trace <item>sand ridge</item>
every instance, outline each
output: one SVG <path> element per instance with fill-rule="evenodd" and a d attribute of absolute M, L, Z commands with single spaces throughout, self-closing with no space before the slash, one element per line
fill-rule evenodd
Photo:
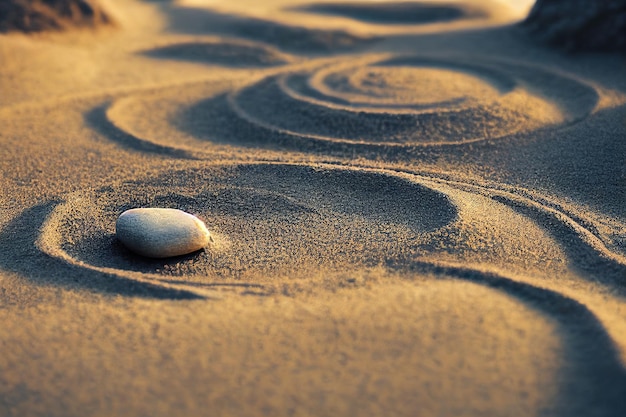
<path fill-rule="evenodd" d="M 546 126 L 565 126 L 577 122 L 596 110 L 604 92 L 572 77 L 513 62 L 495 63 L 490 67 L 485 67 L 485 60 L 479 64 L 467 64 L 463 58 L 457 60 L 401 56 L 381 58 L 366 57 L 360 62 L 350 57 L 350 65 L 340 61 L 314 68 L 311 75 L 299 69 L 286 74 L 272 75 L 256 83 L 224 93 L 207 93 L 209 97 L 189 105 L 177 104 L 181 109 L 165 115 L 164 96 L 157 103 L 151 98 L 125 98 L 107 111 L 109 121 L 140 140 L 169 148 L 200 157 L 204 148 L 210 148 L 204 141 L 248 144 L 277 146 L 283 148 L 309 149 L 342 150 L 353 148 L 363 151 L 387 152 L 395 157 L 403 153 L 394 148 L 403 147 L 407 153 L 417 148 L 464 144 L 510 136 L 519 132 L 533 131 Z M 428 98 L 434 102 L 403 103 L 395 92 Z M 364 89 L 364 84 L 378 83 L 391 97 L 384 98 L 370 85 Z M 162 126 L 157 130 L 170 132 L 166 135 L 154 134 L 155 124 L 168 121 L 175 126 Z M 391 89 L 384 77 L 408 83 Z M 413 81 L 417 76 L 426 85 L 435 84 L 426 91 Z M 443 99 L 434 98 L 435 86 L 444 87 L 437 92 Z M 175 103 L 179 101 L 180 91 L 173 91 Z M 447 77 L 456 78 L 458 85 L 451 84 Z M 133 117 L 142 122 L 141 126 L 133 122 Z M 163 143 L 159 136 L 168 137 Z M 448 75 L 442 68 L 450 69 Z"/>
<path fill-rule="evenodd" d="M 626 249 L 624 114 L 626 83 L 613 73 L 620 61 L 610 56 L 566 57 L 532 45 L 511 24 L 521 18 L 495 5 L 436 3 L 239 2 L 151 2 L 103 1 L 120 26 L 114 31 L 84 35 L 0 35 L 0 55 L 14 59 L 0 70 L 1 103 L 0 204 L 0 415 L 203 415 L 357 415 L 518 416 L 622 415 L 626 410 L 626 310 L 625 297 Z M 171 207 L 192 213 L 205 221 L 215 240 L 203 251 L 174 259 L 152 260 L 131 255 L 114 237 L 115 218 L 126 209 L 144 206 Z"/>

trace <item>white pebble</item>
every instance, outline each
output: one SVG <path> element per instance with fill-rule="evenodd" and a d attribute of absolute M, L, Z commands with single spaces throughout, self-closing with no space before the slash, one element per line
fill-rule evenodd
<path fill-rule="evenodd" d="M 120 215 L 116 223 L 116 236 L 127 248 L 136 253 L 147 257 L 162 258 L 182 255 L 191 253 L 205 247 L 210 241 L 210 233 L 203 222 L 195 216 L 180 210 L 165 208 L 138 208 L 128 210 Z"/>

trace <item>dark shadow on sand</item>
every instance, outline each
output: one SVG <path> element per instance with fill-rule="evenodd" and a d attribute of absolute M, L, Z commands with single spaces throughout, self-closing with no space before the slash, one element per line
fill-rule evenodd
<path fill-rule="evenodd" d="M 207 9 L 195 9 L 164 5 L 169 17 L 170 30 L 181 33 L 201 35 L 206 34 L 222 35 L 270 44 L 281 50 L 305 55 L 324 53 L 344 52 L 358 49 L 378 41 L 380 37 L 372 37 L 360 36 L 341 30 L 324 30 L 293 26 L 256 18 L 238 16 L 219 12 Z"/>
<path fill-rule="evenodd" d="M 506 205 L 525 216 L 534 220 L 550 235 L 556 240 L 567 255 L 569 262 L 576 268 L 583 272 L 586 279 L 605 285 L 621 297 L 626 297 L 626 266 L 616 260 L 604 256 L 582 240 L 572 227 L 559 218 L 557 214 L 526 205 L 519 204 L 509 199 L 495 195 L 493 199 Z"/>
<path fill-rule="evenodd" d="M 71 290 L 88 289 L 95 292 L 153 299 L 186 300 L 205 298 L 188 291 L 165 288 L 112 275 L 77 267 L 47 255 L 37 248 L 36 243 L 39 236 L 41 227 L 58 202 L 54 201 L 35 206 L 25 210 L 0 231 L 0 268 L 17 273 L 35 284 L 44 285 L 58 286 Z"/>
<path fill-rule="evenodd" d="M 626 370 L 622 364 L 615 344 L 597 317 L 584 305 L 573 299 L 554 291 L 537 287 L 501 276 L 495 273 L 482 272 L 459 266 L 443 266 L 421 261 L 415 261 L 411 268 L 417 271 L 452 277 L 493 288 L 519 300 L 528 306 L 556 321 L 558 325 L 565 354 L 565 363 L 561 370 L 559 394 L 555 403 L 541 413 L 545 416 L 579 416 L 612 417 L 626 415 Z"/>
<path fill-rule="evenodd" d="M 119 214 L 132 207 L 158 207 L 175 208 L 213 220 L 214 227 L 227 235 L 234 230 L 244 241 L 256 233 L 271 239 L 270 231 L 264 226 L 268 220 L 277 225 L 293 222 L 291 239 L 298 241 L 317 234 L 314 228 L 330 216 L 349 216 L 367 220 L 373 224 L 401 224 L 418 233 L 434 231 L 452 223 L 458 216 L 457 210 L 447 197 L 426 187 L 393 176 L 347 170 L 319 170 L 312 167 L 245 164 L 231 170 L 232 176 L 220 178 L 209 171 L 195 170 L 171 172 L 143 181 L 129 182 L 114 188 L 108 187 L 94 191 L 94 201 L 107 201 L 107 204 L 92 204 L 103 220 L 99 225 L 90 226 L 91 211 L 72 210 L 63 220 L 63 240 L 60 244 L 70 257 L 87 265 L 130 272 L 157 275 L 158 282 L 170 282 L 174 280 L 211 286 L 215 277 L 232 278 L 243 253 L 238 254 L 235 259 L 224 259 L 218 251 L 204 250 L 188 255 L 163 259 L 154 259 L 137 256 L 126 249 L 115 237 L 109 226 Z M 324 246 L 324 241 L 309 240 L 310 250 Z M 265 261 L 257 260 L 258 265 L 265 262 L 270 266 L 281 265 L 281 260 Z M 236 226 L 240 220 L 251 224 L 242 230 Z M 331 256 L 331 249 L 319 253 L 324 258 Z M 69 199 L 61 209 L 72 207 L 73 200 Z M 299 183 L 306 183 L 309 188 L 302 191 Z M 230 218 L 224 225 L 216 219 Z M 371 227 L 369 233 L 375 234 L 376 227 Z M 359 256 L 367 257 L 367 251 Z"/>
<path fill-rule="evenodd" d="M 141 152 L 146 152 L 168 156 L 189 159 L 196 159 L 194 155 L 186 150 L 157 144 L 150 141 L 139 138 L 120 129 L 109 120 L 106 113 L 111 104 L 107 103 L 94 108 L 84 114 L 84 118 L 89 127 L 113 141 L 127 148 Z"/>
<path fill-rule="evenodd" d="M 288 63 L 283 57 L 269 49 L 258 46 L 245 44 L 225 40 L 218 42 L 189 42 L 165 46 L 142 52 L 144 55 L 155 58 L 164 59 L 171 59 L 220 65 L 234 67 L 266 67 L 279 66 Z"/>
<path fill-rule="evenodd" d="M 379 24 L 422 24 L 453 21 L 458 19 L 467 18 L 485 17 L 486 13 L 467 9 L 453 4 L 438 3 L 387 2 L 378 4 L 366 3 L 328 3 L 312 4 L 295 8 L 291 10 L 310 12 L 320 14 L 341 16 L 365 22 Z"/>

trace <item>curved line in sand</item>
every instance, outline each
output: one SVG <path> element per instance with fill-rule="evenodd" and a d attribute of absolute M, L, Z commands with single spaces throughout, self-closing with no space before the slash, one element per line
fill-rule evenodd
<path fill-rule="evenodd" d="M 618 346 L 599 317 L 583 302 L 570 295 L 566 295 L 559 291 L 516 279 L 501 272 L 474 266 L 423 258 L 414 260 L 408 269 L 443 276 L 447 276 L 480 284 L 503 291 L 523 301 L 527 302 L 556 319 L 569 331 L 578 338 L 596 341 L 605 356 L 611 364 L 608 371 L 613 372 L 618 376 L 618 380 L 626 387 L 626 346 Z M 626 398 L 620 396 L 621 407 L 626 409 Z"/>
<path fill-rule="evenodd" d="M 243 109 L 239 102 L 240 97 L 236 93 L 232 93 L 227 96 L 228 103 L 234 113 L 241 119 L 252 125 L 270 132 L 274 132 L 290 137 L 296 142 L 308 141 L 320 145 L 330 145 L 334 143 L 345 145 L 367 146 L 374 148 L 402 148 L 425 147 L 466 144 L 509 135 L 510 133 L 494 137 L 480 137 L 460 140 L 438 141 L 420 140 L 422 141 L 393 142 L 374 139 L 383 136 L 382 132 L 378 136 L 376 131 L 372 133 L 373 138 L 351 139 L 344 137 L 324 135 L 307 132 L 303 132 L 281 127 L 277 124 L 263 121 L 258 117 Z M 326 112 L 330 110 L 335 113 L 329 116 L 336 122 L 356 125 L 359 118 L 375 118 L 373 125 L 382 126 L 382 130 L 386 124 L 391 127 L 402 127 L 407 132 L 411 132 L 410 126 L 419 124 L 419 118 L 424 117 L 432 120 L 426 121 L 436 126 L 438 122 L 442 125 L 450 126 L 450 122 L 444 118 L 456 118 L 466 120 L 475 118 L 474 123 L 478 124 L 484 117 L 489 117 L 489 110 L 481 111 L 476 115 L 476 110 L 462 109 L 443 111 L 422 111 L 418 113 L 398 112 L 392 112 L 388 110 L 362 110 L 338 108 L 325 104 L 316 110 Z M 308 100 L 302 104 L 306 106 L 319 104 Z M 422 137 L 429 137 L 427 129 Z M 319 125 L 328 126 L 320 120 Z M 334 130 L 332 125 L 327 129 Z M 443 120 L 437 121 L 440 117 Z M 459 114 L 449 114 L 454 112 Z"/>
<path fill-rule="evenodd" d="M 606 103 L 601 89 L 575 77 L 540 67 L 510 61 L 482 59 L 480 65 L 471 62 L 472 57 L 392 56 L 386 55 L 357 59 L 357 63 L 335 60 L 309 71 L 307 91 L 318 91 L 317 95 L 295 90 L 288 81 L 302 72 L 271 75 L 260 81 L 225 93 L 225 104 L 206 104 L 221 99 L 219 94 L 183 110 L 185 115 L 191 110 L 196 118 L 206 105 L 214 106 L 211 111 L 221 113 L 224 117 L 215 116 L 215 125 L 221 133 L 212 133 L 211 120 L 205 120 L 199 128 L 195 122 L 188 132 L 184 124 L 178 128 L 190 138 L 179 144 L 145 135 L 132 122 L 132 112 L 124 111 L 128 98 L 117 99 L 106 111 L 106 122 L 117 129 L 116 137 L 138 149 L 166 153 L 178 157 L 200 159 L 206 157 L 206 141 L 227 144 L 272 145 L 306 151 L 341 152 L 345 150 L 381 153 L 436 149 L 510 137 L 518 133 L 539 132 L 563 128 L 579 122 Z M 322 100 L 328 92 L 320 88 L 329 73 L 364 64 L 380 67 L 403 66 L 461 71 L 484 80 L 499 91 L 502 97 L 487 99 L 478 96 L 476 105 L 470 105 L 466 96 L 434 104 L 434 109 L 426 105 L 397 107 L 374 103 L 368 108 L 363 101 L 352 105 L 347 98 L 343 103 Z M 300 107 L 295 119 L 284 119 L 281 108 L 293 112 Z M 352 129 L 341 129 L 342 125 L 358 126 L 357 133 Z M 522 112 L 528 108 L 534 108 L 532 118 Z M 349 132 L 352 138 L 334 133 L 341 130 Z M 117 114 L 124 114 L 127 119 L 120 125 Z M 281 119 L 293 124 L 298 127 L 281 126 Z M 255 90 L 264 85 L 269 89 L 267 93 Z M 316 121 L 301 118 L 307 114 L 314 116 Z M 275 120 L 266 120 L 257 109 Z M 156 103 L 137 102 L 150 107 Z M 299 120 L 309 127 L 303 130 Z M 189 112 L 187 125 L 193 121 Z M 314 133 L 321 129 L 325 134 Z"/>
<path fill-rule="evenodd" d="M 582 215 L 567 209 L 550 199 L 519 187 L 508 186 L 491 182 L 487 183 L 469 182 L 452 179 L 448 176 L 437 175 L 431 172 L 423 172 L 408 170 L 401 170 L 390 168 L 390 170 L 421 176 L 443 182 L 448 185 L 488 196 L 532 217 L 543 225 L 546 230 L 553 231 L 554 222 L 561 225 L 562 231 L 560 241 L 569 241 L 572 246 L 571 239 L 563 239 L 564 234 L 568 234 L 583 247 L 587 248 L 587 253 L 596 258 L 592 264 L 597 265 L 597 262 L 609 264 L 609 270 L 626 275 L 626 256 L 615 252 L 608 248 L 594 221 Z M 621 291 L 624 292 L 618 284 L 622 285 L 626 282 L 617 280 L 608 280 Z M 201 155 L 189 149 L 189 154 L 184 156 L 201 158 Z M 150 146 L 150 141 L 139 138 L 132 139 Z M 169 150 L 173 153 L 181 153 L 180 148 L 170 147 Z"/>
<path fill-rule="evenodd" d="M 307 92 L 320 94 L 319 101 L 323 103 L 337 99 L 342 100 L 343 96 L 327 85 L 328 79 L 339 72 L 346 71 L 353 71 L 365 66 L 382 68 L 398 66 L 409 66 L 407 67 L 438 69 L 465 73 L 483 80 L 494 87 L 502 94 L 509 93 L 518 86 L 516 80 L 487 66 L 477 64 L 470 59 L 453 60 L 448 57 L 421 56 L 407 55 L 394 55 L 386 54 L 362 60 L 336 63 L 332 65 L 327 65 L 315 71 L 307 81 L 309 89 Z M 407 106 L 404 108 L 419 110 L 428 108 L 426 104 L 422 106 Z M 343 100 L 346 108 L 354 106 L 354 102 L 349 100 Z M 370 103 L 366 102 L 357 104 L 366 107 Z M 359 86 L 351 85 L 349 86 L 358 90 Z M 291 73 L 284 76 L 289 77 Z M 348 82 L 353 81 L 349 78 Z"/>
<path fill-rule="evenodd" d="M 188 159 L 202 159 L 197 153 L 190 149 L 185 149 L 179 146 L 171 146 L 160 144 L 132 133 L 127 128 L 120 126 L 116 119 L 112 114 L 117 110 L 117 107 L 125 104 L 124 99 L 119 99 L 112 104 L 108 103 L 102 106 L 97 107 L 88 112 L 85 116 L 86 120 L 91 124 L 93 128 L 98 130 L 103 134 L 138 151 L 155 153 L 168 155 L 174 157 Z"/>
<path fill-rule="evenodd" d="M 166 283 L 164 284 L 139 275 L 124 273 L 114 268 L 102 267 L 91 265 L 69 255 L 63 248 L 61 237 L 62 233 L 58 231 L 58 225 L 63 223 L 65 212 L 60 208 L 68 201 L 57 203 L 41 226 L 39 231 L 39 235 L 35 241 L 35 245 L 41 252 L 70 266 L 88 270 L 102 274 L 104 279 L 112 277 L 127 283 L 131 286 L 138 284 L 172 291 L 172 299 L 212 298 L 210 294 L 200 292 L 190 291 L 185 287 L 179 285 Z M 80 205 L 82 199 L 80 195 L 77 195 L 78 198 L 72 201 Z M 72 207 L 68 210 L 75 210 L 77 207 Z"/>
<path fill-rule="evenodd" d="M 261 68 L 279 66 L 294 62 L 295 58 L 268 45 L 237 39 L 222 39 L 206 39 L 172 43 L 142 51 L 142 54 L 153 58 L 179 60 L 237 67 Z"/>
<path fill-rule="evenodd" d="M 604 264 L 609 267 L 602 270 L 613 272 L 596 278 L 598 282 L 621 294 L 626 295 L 623 278 L 626 274 L 626 257 L 610 251 L 599 236 L 584 226 L 593 223 L 587 220 L 582 225 L 579 218 L 574 217 L 554 206 L 548 205 L 539 198 L 520 195 L 520 190 L 512 190 L 503 185 L 498 186 L 464 182 L 443 178 L 427 173 L 417 173 L 413 171 L 390 169 L 375 169 L 364 167 L 351 168 L 338 165 L 320 165 L 320 167 L 339 172 L 371 173 L 396 176 L 407 176 L 414 183 L 443 196 L 447 199 L 446 192 L 439 189 L 438 184 L 487 197 L 504 204 L 539 222 L 542 228 L 553 234 L 560 244 L 579 255 L 583 254 L 590 265 Z M 60 239 L 61 232 L 55 229 L 65 215 L 61 205 L 56 208 L 45 223 L 37 245 L 43 252 L 78 267 L 90 269 L 101 273 L 139 280 L 139 281 L 158 285 L 165 279 L 163 275 L 92 265 L 72 256 L 63 249 Z M 243 165 L 261 167 L 265 166 L 282 167 L 311 167 L 307 164 L 293 164 L 260 162 Z M 78 194 L 69 198 L 72 202 L 71 210 L 76 210 L 82 196 Z M 177 290 L 191 290 L 172 281 L 164 287 Z M 226 166 L 238 167 L 242 164 L 231 164 Z M 198 294 L 197 289 L 190 291 Z"/>
<path fill-rule="evenodd" d="M 426 110 L 434 106 L 440 107 L 444 111 L 451 108 L 459 108 L 468 100 L 467 96 L 454 99 L 440 101 L 427 104 L 398 104 L 390 100 L 386 103 L 382 104 L 373 103 L 365 101 L 351 101 L 344 98 L 337 94 L 334 94 L 331 90 L 325 91 L 323 84 L 312 86 L 313 80 L 306 78 L 306 74 L 286 74 L 277 77 L 277 84 L 289 97 L 295 100 L 307 100 L 319 106 L 325 106 L 338 109 L 355 111 L 359 108 L 367 109 L 367 111 L 384 113 L 393 110 L 398 112 Z M 299 81 L 302 85 L 295 87 L 294 80 Z M 305 76 L 304 83 L 298 79 Z M 306 90 L 301 93 L 299 89 Z"/>
<path fill-rule="evenodd" d="M 47 220 L 61 201 L 55 200 L 34 206 L 25 210 L 12 220 L 0 230 L 0 240 L 14 242 L 0 253 L 0 266 L 4 269 L 15 272 L 34 282 L 56 285 L 67 288 L 83 287 L 98 292 L 143 298 L 176 300 L 185 299 L 195 299 L 199 298 L 196 294 L 164 287 L 150 282 L 142 282 L 131 280 L 126 277 L 108 274 L 98 274 L 94 277 L 84 275 L 85 270 L 74 264 L 63 260 L 56 256 L 51 256 L 47 249 L 54 248 L 54 241 L 42 239 L 42 232 Z M 53 244 L 44 251 L 40 248 Z"/>
<path fill-rule="evenodd" d="M 68 195 L 66 199 L 55 207 L 43 223 L 36 245 L 40 251 L 69 265 L 106 275 L 124 279 L 130 283 L 137 282 L 207 298 L 216 298 L 217 288 L 234 287 L 242 287 L 241 282 L 216 282 L 205 283 L 194 281 L 180 281 L 168 275 L 92 264 L 69 253 L 65 248 L 72 244 L 76 236 L 64 237 L 63 224 L 74 223 L 84 217 L 72 218 L 92 210 L 95 203 L 92 198 L 79 191 Z M 352 175 L 362 175 L 378 177 L 389 186 L 397 181 L 404 185 L 406 181 L 407 191 L 415 187 L 416 199 L 427 200 L 429 204 L 437 204 L 435 213 L 446 212 L 444 221 L 440 218 L 444 214 L 438 214 L 431 219 L 427 216 L 424 225 L 419 226 L 416 232 L 426 235 L 455 221 L 458 215 L 452 202 L 446 194 L 423 184 L 418 177 L 397 174 L 390 171 L 375 169 L 351 168 L 333 165 L 322 165 L 271 163 L 260 162 L 243 164 L 237 163 L 219 166 L 235 169 L 250 167 L 257 169 L 271 168 L 270 174 L 275 169 L 296 169 L 297 173 L 289 171 L 292 175 L 299 173 L 301 169 L 306 169 L 305 174 L 313 175 L 321 169 L 333 175 L 349 176 L 345 180 L 350 180 Z M 286 204 L 295 209 L 308 211 L 309 207 L 285 194 Z M 207 189 L 212 193 L 219 189 L 232 191 L 240 188 L 231 185 L 223 186 Z M 222 238 L 218 237 L 220 248 L 229 246 L 227 237 Z M 261 190 L 261 194 L 265 193 L 269 197 L 282 194 Z M 319 181 L 328 181 L 337 182 L 320 174 Z M 264 285 L 252 284 L 244 286 L 263 289 Z M 373 181 L 365 179 L 365 185 Z M 257 189 L 248 188 L 256 194 Z M 107 192 L 111 192 L 111 187 L 107 187 Z M 453 215 L 447 212 L 454 209 Z M 367 213 L 360 216 L 366 217 Z M 388 185 L 385 181 L 391 181 Z M 357 183 L 362 183 L 363 179 Z"/>
<path fill-rule="evenodd" d="M 480 9 L 476 9 L 456 3 L 426 4 L 402 2 L 388 2 L 384 4 L 368 3 L 316 3 L 295 7 L 289 10 L 300 11 L 317 14 L 339 16 L 369 23 L 382 25 L 397 24 L 405 25 L 412 24 L 425 24 L 454 21 L 464 19 L 487 17 L 487 13 Z"/>
<path fill-rule="evenodd" d="M 443 279 L 459 279 L 492 288 L 516 298 L 522 302 L 541 311 L 558 323 L 567 342 L 565 346 L 572 362 L 562 370 L 568 375 L 563 380 L 565 394 L 563 398 L 567 399 L 568 380 L 583 377 L 591 383 L 600 380 L 612 380 L 614 389 L 608 390 L 604 387 L 584 391 L 583 401 L 593 404 L 602 404 L 612 411 L 626 409 L 623 396 L 618 395 L 621 388 L 626 386 L 626 359 L 620 355 L 618 346 L 603 322 L 593 310 L 584 303 L 571 296 L 543 286 L 520 281 L 505 274 L 477 267 L 428 259 L 414 259 L 408 268 L 421 273 L 433 274 Z M 172 299 L 214 299 L 219 293 L 215 288 L 223 286 L 241 289 L 240 295 L 264 295 L 264 286 L 252 283 L 219 283 L 209 286 L 201 286 L 176 280 L 160 280 L 157 285 L 161 290 L 161 298 L 165 298 L 163 292 L 168 291 Z M 140 285 L 150 288 L 155 286 L 152 280 L 137 278 L 130 279 L 106 268 L 89 268 L 105 280 L 113 277 L 127 283 L 129 287 Z M 61 251 L 49 246 L 47 239 L 39 238 L 36 246 L 48 255 L 58 259 L 59 254 L 64 257 L 59 260 L 72 266 L 85 267 Z M 581 347 L 584 342 L 586 347 L 591 339 L 593 350 Z M 41 229 L 51 226 L 48 219 Z M 24 222 L 32 226 L 29 218 Z M 195 286 L 195 291 L 188 290 Z"/>
<path fill-rule="evenodd" d="M 482 267 L 477 267 L 423 258 L 404 259 L 388 260 L 386 266 L 395 270 L 413 270 L 467 280 L 501 290 L 535 306 L 560 321 L 567 330 L 579 329 L 587 335 L 600 338 L 600 347 L 613 363 L 619 363 L 621 367 L 613 370 L 624 378 L 624 360 L 617 352 L 616 344 L 599 318 L 573 294 L 565 295 L 559 285 L 546 282 L 546 287 L 531 282 L 533 277 L 514 277 Z M 515 208 L 523 207 L 523 214 L 539 219 L 541 227 L 554 232 L 555 222 L 571 234 L 556 240 L 562 243 L 574 237 L 576 241 L 575 245 L 589 249 L 588 254 L 602 262 L 608 262 L 611 270 L 616 274 L 612 277 L 605 277 L 597 281 L 624 296 L 623 273 L 626 269 L 626 260 L 622 256 L 612 253 L 594 233 L 584 227 L 571 217 L 537 198 L 531 198 L 507 191 L 505 185 L 496 186 L 445 179 L 432 174 L 392 169 L 377 169 L 362 167 L 348 167 L 320 164 L 319 168 L 360 173 L 365 172 L 409 178 L 418 185 L 446 197 L 446 192 L 439 189 L 438 185 L 485 196 Z M 241 295 L 269 295 L 264 285 L 255 283 L 227 282 L 214 282 L 206 283 L 182 280 L 161 275 L 89 264 L 71 255 L 65 250 L 58 227 L 66 220 L 67 210 L 80 210 L 82 194 L 75 193 L 70 195 L 64 204 L 57 205 L 42 225 L 36 245 L 41 252 L 70 266 L 98 273 L 105 279 L 116 278 L 132 286 L 137 284 L 172 292 L 172 299 L 184 299 L 197 298 L 212 299 L 221 298 L 222 289 L 234 291 Z M 267 166 L 312 167 L 308 164 L 260 163 L 243 164 L 260 167 Z M 572 320 L 570 315 L 560 315 L 561 308 L 576 311 L 576 319 Z M 84 205 L 90 205 L 90 201 L 84 200 Z M 242 164 L 229 164 L 235 167 Z"/>
<path fill-rule="evenodd" d="M 626 285 L 626 257 L 609 249 L 598 232 L 598 228 L 592 220 L 565 209 L 557 203 L 552 202 L 547 198 L 519 187 L 508 186 L 504 184 L 471 182 L 456 180 L 430 173 L 398 169 L 390 169 L 394 171 L 423 176 L 457 189 L 479 194 L 489 197 L 529 216 L 540 222 L 546 230 L 556 232 L 550 228 L 556 223 L 560 224 L 562 228 L 592 255 L 596 258 L 595 265 L 599 262 L 609 264 L 609 270 L 613 270 L 617 277 L 621 276 L 622 280 L 615 280 L 614 285 Z M 626 295 L 626 288 L 616 287 L 619 291 Z"/>
<path fill-rule="evenodd" d="M 486 60 L 491 66 L 471 64 L 460 60 L 401 56 L 382 60 L 370 60 L 369 64 L 384 66 L 405 65 L 420 67 L 424 66 L 459 70 L 483 78 L 488 78 L 504 95 L 498 99 L 478 101 L 478 105 L 466 107 L 459 105 L 446 109 L 421 106 L 418 110 L 406 105 L 405 109 L 377 107 L 376 102 L 369 108 L 363 108 L 364 103 L 358 102 L 356 106 L 322 101 L 319 96 L 309 97 L 292 89 L 286 80 L 291 75 L 271 76 L 261 81 L 230 93 L 228 97 L 229 106 L 239 118 L 264 130 L 290 136 L 301 141 L 325 142 L 363 146 L 398 147 L 427 147 L 466 144 L 485 140 L 502 138 L 520 132 L 565 126 L 579 121 L 593 112 L 599 101 L 600 95 L 594 88 L 574 78 L 518 64 L 514 65 L 504 62 Z M 316 118 L 317 127 L 309 123 L 310 128 L 296 130 L 280 125 L 283 109 L 295 114 L 305 114 Z M 327 88 L 319 89 L 324 78 L 338 66 L 313 71 L 308 87 L 316 89 L 323 96 L 333 93 Z M 354 138 L 333 134 L 318 134 L 314 130 L 344 131 L 350 133 Z M 407 137 L 400 142 L 385 140 L 390 134 Z M 342 64 L 339 68 L 359 68 L 363 62 L 356 64 Z M 495 124 L 504 126 L 496 128 L 491 133 L 483 127 Z M 521 113 L 522 109 L 533 109 L 533 116 Z M 570 100 L 576 98 L 576 109 L 583 109 L 574 111 Z M 429 140 L 429 136 L 441 136 L 441 140 Z M 467 132 L 459 131 L 460 127 L 465 127 L 469 121 Z M 333 94 L 334 99 L 341 98 L 342 94 Z M 266 103 L 255 108 L 255 102 Z M 268 116 L 276 120 L 270 121 L 263 120 Z M 260 95 L 254 96 L 255 90 L 260 90 Z M 343 123 L 351 129 L 341 129 Z M 353 128 L 362 127 L 355 133 Z M 512 78 L 507 73 L 516 74 Z M 470 137 L 454 138 L 463 135 Z"/>
<path fill-rule="evenodd" d="M 626 373 L 624 365 L 624 358 L 620 356 L 618 347 L 600 318 L 586 305 L 570 295 L 511 277 L 505 274 L 477 267 L 423 258 L 414 258 L 407 264 L 401 264 L 400 269 L 434 274 L 444 279 L 448 277 L 469 281 L 502 291 L 542 311 L 558 321 L 567 334 L 577 340 L 594 340 L 595 354 L 579 351 L 575 343 L 567 345 L 573 352 L 584 356 L 576 361 L 577 366 L 588 367 L 600 375 L 608 373 L 613 375 L 612 381 L 626 382 Z M 102 275 L 102 279 L 116 278 L 133 286 L 138 284 L 150 287 L 159 287 L 167 291 L 172 291 L 172 299 L 191 299 L 195 298 L 212 299 L 220 298 L 220 288 L 231 288 L 239 291 L 239 295 L 265 295 L 265 288 L 262 284 L 248 283 L 224 282 L 204 284 L 172 279 L 153 279 L 151 274 L 130 273 L 113 268 L 99 267 L 87 264 L 71 256 L 62 248 L 58 239 L 58 231 L 54 229 L 65 213 L 55 209 L 42 226 L 41 234 L 36 243 L 37 248 L 47 255 L 52 257 L 73 267 L 83 268 Z M 620 399 L 610 394 L 604 399 L 619 404 Z M 598 363 L 586 364 L 588 354 L 600 361 Z M 590 395 L 591 400 L 604 395 L 604 389 Z M 392 263 L 387 266 L 396 269 Z"/>
<path fill-rule="evenodd" d="M 299 25 L 293 20 L 275 19 L 276 16 L 255 16 L 251 13 L 243 16 L 240 9 L 235 13 L 229 12 L 225 9 L 210 8 L 206 7 L 194 8 L 181 7 L 171 9 L 168 17 L 172 30 L 180 34 L 199 35 L 213 35 L 250 40 L 273 45 L 281 50 L 306 55 L 313 53 L 330 53 L 352 51 L 381 40 L 380 36 L 360 34 L 349 31 L 344 27 L 340 28 L 317 28 Z"/>

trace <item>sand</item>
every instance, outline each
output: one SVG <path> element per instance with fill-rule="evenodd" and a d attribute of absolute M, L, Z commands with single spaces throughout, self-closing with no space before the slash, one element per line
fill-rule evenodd
<path fill-rule="evenodd" d="M 0 34 L 0 412 L 2 416 L 616 416 L 626 414 L 626 87 L 624 56 L 609 54 L 567 54 L 536 44 L 516 25 L 529 10 L 499 3 L 395 3 L 164 1 L 109 0 L 100 2 L 115 26 L 34 34 Z M 148 206 L 178 208 L 204 220 L 215 239 L 204 251 L 177 258 L 153 260 L 133 255 L 115 239 L 115 219 L 126 209 Z"/>

